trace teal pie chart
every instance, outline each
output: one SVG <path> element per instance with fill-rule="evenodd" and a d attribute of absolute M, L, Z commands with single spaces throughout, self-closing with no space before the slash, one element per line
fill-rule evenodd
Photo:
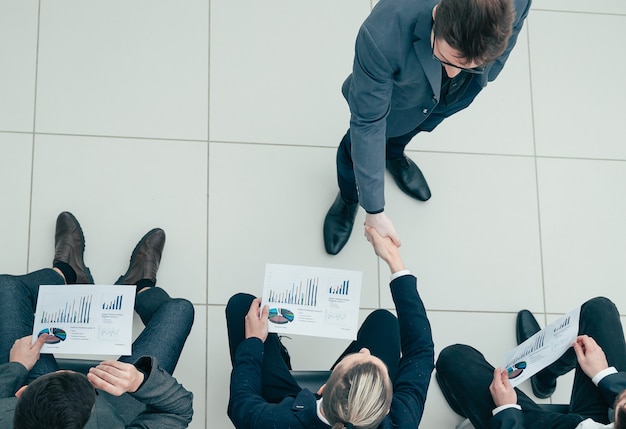
<path fill-rule="evenodd" d="M 268 319 L 271 323 L 278 324 L 286 324 L 294 321 L 294 313 L 290 310 L 283 308 L 271 308 L 269 311 Z"/>

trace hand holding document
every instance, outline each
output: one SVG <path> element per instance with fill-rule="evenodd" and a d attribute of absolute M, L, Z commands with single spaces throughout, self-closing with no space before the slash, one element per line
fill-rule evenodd
<path fill-rule="evenodd" d="M 503 367 L 507 370 L 510 383 L 514 387 L 518 385 L 557 360 L 570 348 L 578 336 L 580 313 L 580 306 L 579 306 L 538 332 L 511 351 L 505 357 L 505 363 Z"/>

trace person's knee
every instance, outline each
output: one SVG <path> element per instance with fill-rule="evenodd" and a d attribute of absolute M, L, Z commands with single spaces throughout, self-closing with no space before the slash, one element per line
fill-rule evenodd
<path fill-rule="evenodd" d="M 255 298 L 253 295 L 245 293 L 237 293 L 230 298 L 226 306 L 226 316 L 235 312 L 239 314 L 244 308 L 247 314 L 247 312 L 252 302 Z"/>
<path fill-rule="evenodd" d="M 443 375 L 448 374 L 462 366 L 461 363 L 466 359 L 468 355 L 475 352 L 475 349 L 467 345 L 461 344 L 455 344 L 446 347 L 440 352 L 436 362 L 436 369 L 439 374 Z"/>
<path fill-rule="evenodd" d="M 175 298 L 171 300 L 171 304 L 175 310 L 182 315 L 189 316 L 193 318 L 195 314 L 195 310 L 193 304 L 188 300 L 184 298 Z"/>
<path fill-rule="evenodd" d="M 581 313 L 581 317 L 587 314 L 599 314 L 606 315 L 612 313 L 619 314 L 618 310 L 615 304 L 609 299 L 605 297 L 596 297 L 589 300 L 582 306 Z"/>
<path fill-rule="evenodd" d="M 384 309 L 377 309 L 368 315 L 366 321 L 379 325 L 383 326 L 389 324 L 397 324 L 397 319 L 395 315 L 389 311 Z"/>

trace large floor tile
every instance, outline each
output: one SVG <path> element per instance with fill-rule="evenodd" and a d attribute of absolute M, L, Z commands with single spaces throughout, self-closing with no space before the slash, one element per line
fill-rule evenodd
<path fill-rule="evenodd" d="M 0 3 L 0 58 L 2 58 L 2 65 L 0 72 L 0 130 L 9 131 L 33 131 L 37 49 L 38 1 L 32 0 L 6 0 Z"/>
<path fill-rule="evenodd" d="M 496 80 L 487 85 L 468 108 L 446 119 L 432 133 L 422 133 L 415 138 L 408 149 L 480 153 L 526 155 L 533 155 L 534 151 L 531 106 L 529 60 L 527 27 L 526 23 L 518 38 L 517 43 L 504 68 Z"/>
<path fill-rule="evenodd" d="M 209 208 L 209 303 L 224 305 L 232 294 L 242 291 L 257 295 L 261 294 L 266 263 L 271 263 L 339 268 L 363 272 L 361 307 L 378 308 L 378 276 L 375 256 L 363 235 L 362 225 L 364 220 L 363 210 L 358 213 L 351 239 L 338 256 L 329 256 L 324 252 L 322 233 L 323 219 L 337 192 L 334 163 L 335 149 L 210 143 Z"/>
<path fill-rule="evenodd" d="M 167 241 L 159 271 L 158 284 L 175 295 L 185 297 L 196 303 L 206 303 L 206 240 L 207 144 L 203 143 L 52 136 L 37 136 L 35 144 L 30 264 L 31 269 L 50 265 L 53 251 L 55 219 L 60 211 L 71 210 L 81 223 L 86 239 L 85 259 L 98 283 L 111 284 L 127 269 L 131 251 L 145 233 L 156 226 L 166 230 Z"/>
<path fill-rule="evenodd" d="M 621 184 L 626 183 L 626 162 L 577 160 L 539 159 L 538 166 L 542 244 L 543 251 L 546 311 L 563 313 L 594 296 L 604 295 L 618 302 L 626 303 L 626 272 L 623 268 L 626 257 L 626 201 Z"/>
<path fill-rule="evenodd" d="M 11 244 L 0 247 L 0 273 L 24 274 L 28 268 L 28 247 L 30 208 L 30 199 L 32 164 L 32 135 L 26 134 L 0 133 L 0 193 L 4 210 L 0 218 L 0 236 L 3 243 Z"/>
<path fill-rule="evenodd" d="M 258 142 L 300 145 L 318 145 L 335 147 L 348 127 L 349 109 L 341 94 L 341 85 L 351 71 L 355 38 L 360 25 L 370 11 L 370 0 L 298 2 L 275 0 L 260 2 L 253 0 L 211 0 L 211 16 L 210 139 L 216 141 Z"/>
<path fill-rule="evenodd" d="M 393 221 L 403 243 L 401 249 L 407 267 L 417 275 L 419 288 L 427 308 L 446 310 L 503 311 L 517 311 L 521 306 L 535 310 L 542 309 L 542 288 L 536 186 L 534 162 L 531 158 L 516 157 L 418 153 L 412 155 L 425 174 L 433 195 L 427 203 L 416 201 L 402 194 L 392 181 L 388 179 L 386 212 Z M 381 292 L 382 306 L 389 307 L 391 298 L 389 292 Z M 381 272 L 381 285 L 387 282 L 388 271 L 386 267 Z"/>
<path fill-rule="evenodd" d="M 626 132 L 626 123 L 623 119 L 623 100 L 626 96 L 626 88 L 615 81 L 610 72 L 626 65 L 626 60 L 619 56 L 615 58 L 615 52 L 622 52 L 622 41 L 626 33 L 626 16 L 538 11 L 531 11 L 529 20 L 534 121 L 537 150 L 537 155 L 618 159 L 626 159 L 626 149 L 622 137 Z M 607 58 L 612 59 L 608 65 Z"/>
<path fill-rule="evenodd" d="M 193 0 L 185 3 L 185 8 L 176 2 L 142 0 L 130 3 L 118 0 L 96 3 L 73 0 L 55 2 L 42 2 L 41 13 L 37 92 L 37 132 L 207 140 L 208 133 L 208 0 Z"/>

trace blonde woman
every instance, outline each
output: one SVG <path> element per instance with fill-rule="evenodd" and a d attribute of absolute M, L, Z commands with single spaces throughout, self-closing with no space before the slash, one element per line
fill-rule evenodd
<path fill-rule="evenodd" d="M 238 429 L 290 428 L 325 429 L 358 429 L 402 427 L 417 428 L 422 416 L 431 373 L 435 364 L 431 331 L 424 307 L 416 289 L 416 278 L 406 270 L 397 248 L 389 238 L 380 236 L 374 228 L 366 227 L 366 236 L 373 246 L 376 254 L 387 263 L 391 271 L 391 291 L 398 317 L 385 310 L 377 310 L 370 314 L 359 330 L 357 337 L 334 364 L 329 379 L 316 393 L 300 388 L 289 372 L 290 364 L 287 352 L 276 334 L 268 334 L 268 307 L 260 308 L 260 299 L 246 294 L 237 294 L 229 301 L 226 312 L 232 367 L 228 415 Z"/>

